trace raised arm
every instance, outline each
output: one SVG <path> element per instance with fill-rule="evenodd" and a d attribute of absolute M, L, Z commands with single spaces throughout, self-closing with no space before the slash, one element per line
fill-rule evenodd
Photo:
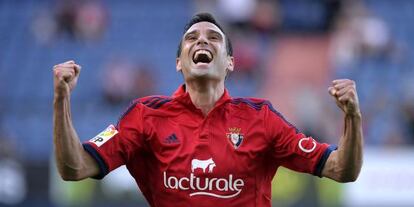
<path fill-rule="evenodd" d="M 95 161 L 83 148 L 72 123 L 70 107 L 70 94 L 76 85 L 80 72 L 81 67 L 73 61 L 68 61 L 61 64 L 55 65 L 53 69 L 54 79 L 54 101 L 53 128 L 54 146 L 57 168 L 63 180 L 81 180 L 85 178 L 94 176 L 99 173 L 99 168 Z"/>
<path fill-rule="evenodd" d="M 341 108 L 344 113 L 344 130 L 339 142 L 338 149 L 332 152 L 326 162 L 322 172 L 322 176 L 330 178 L 339 182 L 352 182 L 356 180 L 362 167 L 363 157 L 363 137 L 361 121 L 361 113 L 359 107 L 358 95 L 357 94 L 355 82 L 347 79 L 342 79 L 338 80 L 334 80 L 331 87 L 329 87 L 329 93 L 334 97 L 339 108 Z"/>

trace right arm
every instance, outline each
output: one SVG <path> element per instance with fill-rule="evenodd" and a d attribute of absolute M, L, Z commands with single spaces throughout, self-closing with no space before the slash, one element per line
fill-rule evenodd
<path fill-rule="evenodd" d="M 85 151 L 73 126 L 71 117 L 70 106 L 70 93 L 76 85 L 80 71 L 80 66 L 73 61 L 69 61 L 64 63 L 56 65 L 53 69 L 54 75 L 54 99 L 53 128 L 54 150 L 55 150 L 56 162 L 57 167 L 62 179 L 71 181 L 80 180 L 98 175 L 99 173 L 99 168 L 95 160 Z"/>

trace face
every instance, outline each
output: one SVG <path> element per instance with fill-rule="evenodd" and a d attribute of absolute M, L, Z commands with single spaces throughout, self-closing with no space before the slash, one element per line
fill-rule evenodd
<path fill-rule="evenodd" d="M 233 71 L 233 57 L 227 55 L 225 37 L 222 31 L 214 24 L 207 22 L 200 22 L 191 26 L 183 36 L 181 48 L 182 48 L 180 56 L 176 62 L 177 71 L 182 71 L 185 81 L 201 79 L 209 79 L 213 80 L 224 81 L 226 75 L 228 71 Z"/>

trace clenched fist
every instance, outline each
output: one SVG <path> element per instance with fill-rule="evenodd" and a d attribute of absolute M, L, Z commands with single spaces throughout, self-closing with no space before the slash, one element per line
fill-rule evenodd
<path fill-rule="evenodd" d="M 55 97 L 64 97 L 70 95 L 70 93 L 75 87 L 80 73 L 81 67 L 78 65 L 72 60 L 54 66 L 53 68 L 54 78 L 54 89 Z"/>
<path fill-rule="evenodd" d="M 332 95 L 335 99 L 338 106 L 338 107 L 342 109 L 346 115 L 360 115 L 360 111 L 358 97 L 356 89 L 356 85 L 354 81 L 353 80 L 345 79 L 340 79 L 332 81 L 332 86 L 328 88 L 330 95 Z"/>

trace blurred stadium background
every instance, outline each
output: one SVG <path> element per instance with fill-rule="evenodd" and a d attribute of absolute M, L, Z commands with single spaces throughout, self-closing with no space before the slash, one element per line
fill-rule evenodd
<path fill-rule="evenodd" d="M 0 0 L 0 206 L 105 206 L 146 206 L 134 183 L 124 169 L 117 170 L 101 181 L 88 180 L 76 183 L 60 181 L 53 164 L 52 137 L 52 66 L 73 58 L 83 68 L 78 85 L 72 97 L 72 110 L 75 126 L 82 140 L 88 140 L 117 119 L 132 98 L 152 94 L 170 95 L 182 81 L 181 75 L 175 72 L 175 54 L 184 24 L 197 11 L 211 11 L 226 27 L 235 49 L 236 70 L 226 82 L 232 96 L 252 96 L 270 99 L 276 107 L 301 130 L 321 141 L 337 143 L 342 128 L 342 114 L 326 92 L 330 81 L 337 78 L 350 78 L 356 80 L 361 104 L 366 147 L 365 160 L 359 181 L 349 184 L 340 184 L 280 169 L 273 185 L 273 206 L 414 206 L 414 52 L 414 1 L 410 0 L 192 0 L 125 0 L 121 1 L 109 0 Z"/>

